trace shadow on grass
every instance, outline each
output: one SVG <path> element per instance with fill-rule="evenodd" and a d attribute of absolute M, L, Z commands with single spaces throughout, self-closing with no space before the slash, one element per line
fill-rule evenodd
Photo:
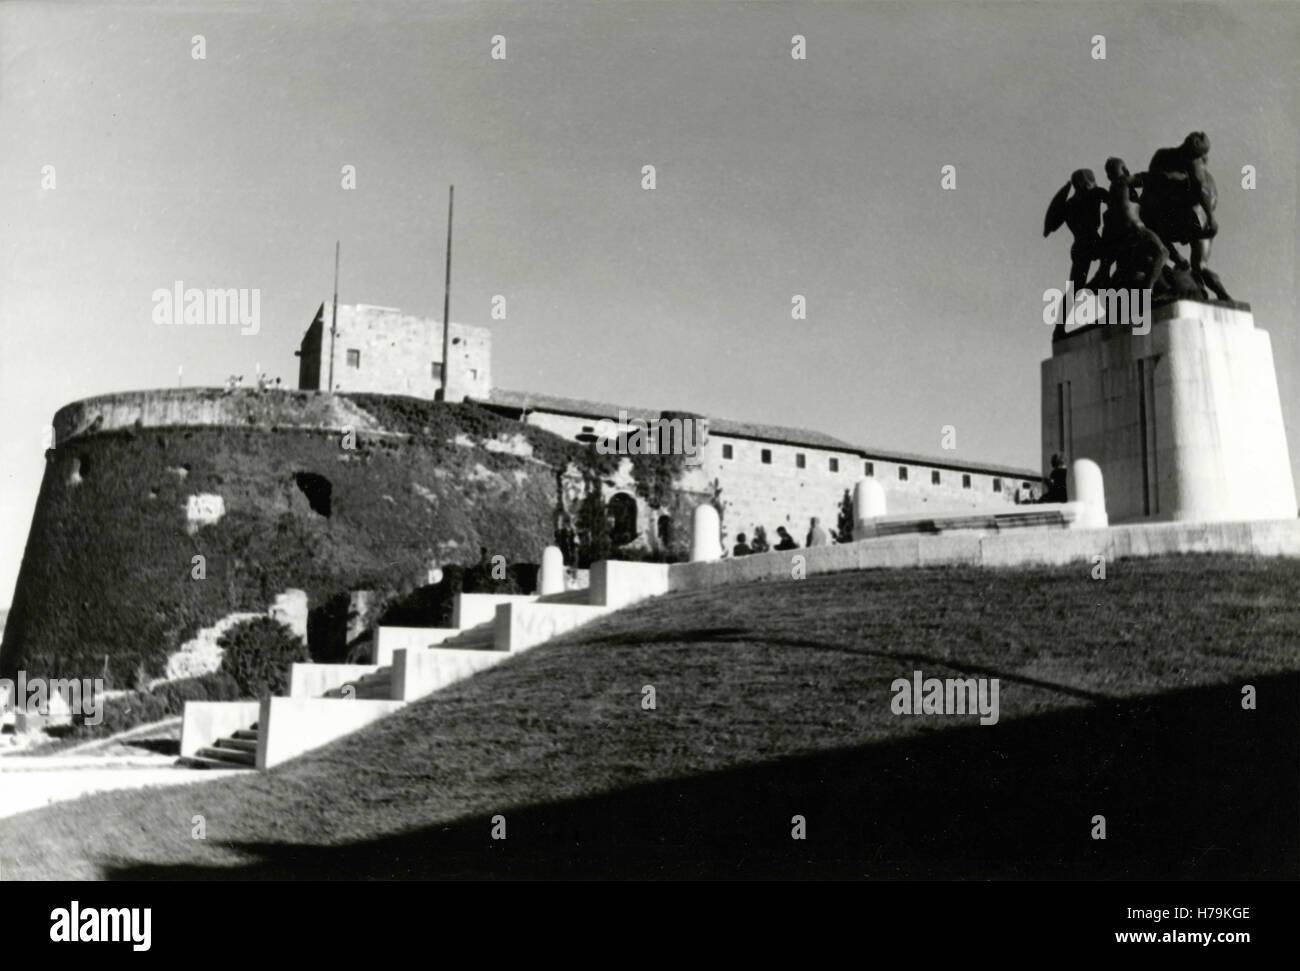
<path fill-rule="evenodd" d="M 236 867 L 121 865 L 107 869 L 109 879 L 764 878 L 920 878 L 1211 879 L 1294 878 L 1300 863 L 1300 799 L 1297 792 L 1300 674 L 1255 678 L 1259 709 L 1242 710 L 1238 683 L 1063 710 L 983 728 L 972 724 L 878 745 L 821 752 L 694 777 L 650 783 L 573 801 L 495 809 L 480 816 L 343 846 L 259 843 L 232 846 L 261 860 Z M 506 816 L 508 840 L 490 839 L 492 813 Z M 791 818 L 807 817 L 807 840 L 791 839 Z M 1105 815 L 1107 839 L 1092 839 L 1093 816 Z M 918 722 L 939 725 L 946 720 L 933 716 Z"/>
<path fill-rule="evenodd" d="M 1106 701 L 1108 696 L 1063 684 L 1030 677 L 953 657 L 942 657 L 911 652 L 872 650 L 864 647 L 846 646 L 841 642 L 786 638 L 767 633 L 762 635 L 762 645 L 769 647 L 785 647 L 882 658 L 894 662 L 917 665 L 919 669 L 957 672 L 964 676 L 998 678 L 1003 685 L 1011 683 L 1048 690 L 1066 696 L 1098 703 Z M 754 644 L 759 636 L 753 629 L 734 627 L 717 627 L 682 630 L 658 634 L 619 634 L 581 638 L 585 647 L 638 647 L 657 643 Z"/>

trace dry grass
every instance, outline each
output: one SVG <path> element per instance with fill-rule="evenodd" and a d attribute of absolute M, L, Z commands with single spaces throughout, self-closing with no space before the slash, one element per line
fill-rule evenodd
<path fill-rule="evenodd" d="M 265 775 L 168 792 L 109 794 L 0 822 L 0 855 L 7 877 L 345 878 L 599 876 L 1087 877 L 1104 879 L 1293 876 L 1297 866 L 1297 693 L 1300 561 L 1199 556 L 1111 563 L 1106 581 L 1090 580 L 1087 566 L 1038 571 L 957 569 L 867 572 L 668 596 L 609 618 L 433 696 L 370 728 Z M 1000 723 L 981 728 L 974 717 L 900 717 L 890 713 L 890 683 L 919 669 L 929 676 L 998 677 Z M 1241 687 L 1248 682 L 1259 691 L 1259 710 L 1241 710 Z M 508 841 L 488 838 L 495 813 L 508 819 Z M 809 840 L 789 838 L 794 814 L 807 816 Z M 1092 816 L 1107 815 L 1108 840 L 1090 839 Z M 195 814 L 206 819 L 207 840 L 190 837 Z M 646 685 L 656 689 L 656 710 L 640 706 Z"/>

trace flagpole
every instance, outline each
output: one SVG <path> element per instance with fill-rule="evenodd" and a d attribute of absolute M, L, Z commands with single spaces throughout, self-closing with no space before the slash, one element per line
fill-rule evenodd
<path fill-rule="evenodd" d="M 335 342 L 337 322 L 338 292 L 340 245 L 340 241 L 336 240 L 336 253 L 330 340 L 328 390 L 332 393 L 334 378 L 334 368 Z"/>
<path fill-rule="evenodd" d="M 450 340 L 450 319 L 449 315 L 452 249 L 452 222 L 454 198 L 454 184 L 449 189 L 449 200 L 447 233 L 444 299 L 443 316 L 442 364 L 441 387 L 439 393 L 439 400 L 447 401 L 450 364 L 449 356 Z"/>

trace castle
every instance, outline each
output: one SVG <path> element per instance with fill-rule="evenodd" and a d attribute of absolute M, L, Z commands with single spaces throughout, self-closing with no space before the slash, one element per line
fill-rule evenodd
<path fill-rule="evenodd" d="M 771 539 L 782 525 L 801 543 L 813 516 L 833 532 L 844 496 L 862 476 L 876 478 L 885 489 L 891 513 L 951 512 L 1010 504 L 1028 499 L 1038 487 L 1039 475 L 1028 470 L 859 445 L 815 431 L 497 388 L 491 381 L 491 330 L 452 322 L 446 401 L 468 401 L 508 418 L 537 426 L 572 441 L 593 442 L 602 423 L 625 419 L 647 421 L 686 416 L 703 421 L 708 432 L 696 465 L 683 468 L 679 486 L 689 493 L 716 496 L 723 508 L 723 532 L 732 539 L 761 525 Z M 339 305 L 336 324 L 331 329 L 332 308 L 324 301 L 303 337 L 299 351 L 299 389 L 329 389 L 345 392 L 369 392 L 434 398 L 443 383 L 443 323 L 377 305 Z M 616 477 L 609 501 L 616 541 L 666 547 L 671 526 L 664 511 L 653 509 L 630 488 L 628 468 Z"/>

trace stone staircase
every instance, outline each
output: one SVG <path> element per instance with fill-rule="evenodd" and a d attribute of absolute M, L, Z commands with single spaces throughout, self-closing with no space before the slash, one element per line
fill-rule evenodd
<path fill-rule="evenodd" d="M 228 737 L 217 739 L 212 746 L 201 748 L 194 755 L 180 758 L 179 764 L 191 768 L 220 769 L 255 769 L 256 755 L 260 734 L 258 726 L 255 722 L 249 729 L 236 730 Z"/>
<path fill-rule="evenodd" d="M 591 588 L 530 596 L 478 594 L 458 594 L 454 629 L 391 629 L 379 628 L 377 643 L 404 644 L 391 650 L 391 663 L 376 665 L 292 665 L 289 695 L 255 702 L 189 702 L 183 720 L 180 765 L 193 768 L 269 768 L 351 732 L 408 704 L 630 603 L 668 591 L 667 564 L 601 563 L 593 567 Z"/>

